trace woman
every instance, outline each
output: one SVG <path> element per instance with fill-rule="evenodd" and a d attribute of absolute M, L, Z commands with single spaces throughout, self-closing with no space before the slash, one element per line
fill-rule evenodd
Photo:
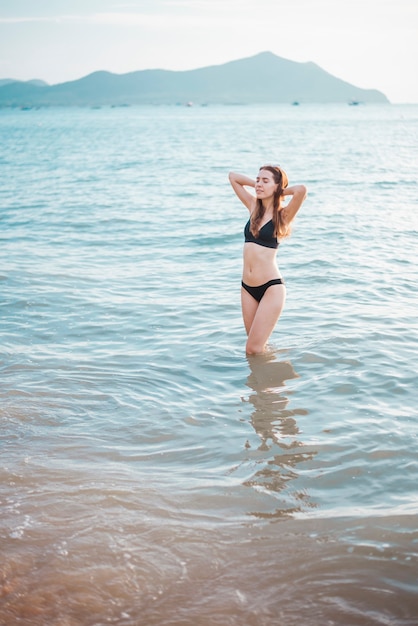
<path fill-rule="evenodd" d="M 247 334 L 246 354 L 258 354 L 264 352 L 267 342 L 282 311 L 285 301 L 286 289 L 276 263 L 277 250 L 280 240 L 290 235 L 290 226 L 307 195 L 307 191 L 305 185 L 296 185 L 289 187 L 286 173 L 278 166 L 265 165 L 261 167 L 255 181 L 247 176 L 232 172 L 229 173 L 229 179 L 236 194 L 249 211 L 250 217 L 245 227 L 245 240 L 243 258 L 243 270 L 241 296 L 243 320 Z M 255 198 L 246 188 L 255 187 Z M 282 202 L 287 195 L 291 198 L 286 205 Z"/>

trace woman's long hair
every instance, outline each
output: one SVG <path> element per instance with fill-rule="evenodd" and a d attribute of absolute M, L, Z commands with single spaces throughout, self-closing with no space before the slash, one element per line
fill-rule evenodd
<path fill-rule="evenodd" d="M 277 188 L 273 196 L 273 215 L 272 219 L 274 227 L 274 236 L 278 238 L 283 238 L 290 235 L 290 226 L 284 223 L 281 213 L 280 204 L 281 198 L 283 191 L 288 185 L 288 178 L 286 173 L 279 166 L 265 165 L 258 170 L 269 170 L 273 175 L 274 181 L 277 185 Z M 254 237 L 258 237 L 261 223 L 265 213 L 265 208 L 262 203 L 261 199 L 256 199 L 256 207 L 251 216 L 250 230 Z"/>

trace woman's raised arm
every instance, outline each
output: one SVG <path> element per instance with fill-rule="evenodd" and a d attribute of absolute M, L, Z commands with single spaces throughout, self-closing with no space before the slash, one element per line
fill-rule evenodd
<path fill-rule="evenodd" d="M 283 196 L 291 196 L 289 203 L 282 209 L 283 217 L 288 226 L 293 220 L 305 199 L 307 195 L 307 189 L 303 184 L 300 184 L 287 187 L 283 190 Z"/>
<path fill-rule="evenodd" d="M 229 172 L 229 180 L 234 191 L 243 204 L 244 204 L 251 213 L 255 205 L 255 197 L 244 187 L 255 187 L 255 181 L 247 176 L 233 172 Z"/>

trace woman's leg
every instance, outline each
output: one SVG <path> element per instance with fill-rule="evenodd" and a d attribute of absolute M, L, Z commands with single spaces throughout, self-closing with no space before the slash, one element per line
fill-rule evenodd
<path fill-rule="evenodd" d="M 266 344 L 279 318 L 285 303 L 286 293 L 286 287 L 282 284 L 269 286 L 259 304 L 253 299 L 257 306 L 252 318 L 251 322 L 247 331 L 248 336 L 246 348 L 247 354 L 259 354 L 263 352 Z M 248 313 L 248 322 L 251 317 Z"/>
<path fill-rule="evenodd" d="M 252 296 L 241 286 L 241 297 L 242 313 L 245 329 L 248 336 L 256 313 L 259 305 L 258 301 Z"/>

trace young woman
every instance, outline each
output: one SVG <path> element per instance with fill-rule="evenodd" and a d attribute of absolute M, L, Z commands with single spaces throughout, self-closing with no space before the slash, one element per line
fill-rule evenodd
<path fill-rule="evenodd" d="M 289 187 L 286 173 L 278 166 L 265 165 L 261 167 L 255 180 L 241 174 L 230 172 L 229 177 L 233 190 L 249 211 L 250 217 L 245 227 L 245 240 L 243 258 L 243 269 L 241 297 L 243 319 L 247 335 L 246 354 L 258 354 L 264 352 L 266 345 L 284 306 L 286 294 L 286 288 L 276 263 L 276 255 L 280 240 L 290 235 L 290 226 L 307 195 L 307 191 L 305 185 L 296 185 Z M 255 187 L 255 196 L 248 191 L 246 187 Z M 284 202 L 287 195 L 290 199 L 286 205 Z"/>

